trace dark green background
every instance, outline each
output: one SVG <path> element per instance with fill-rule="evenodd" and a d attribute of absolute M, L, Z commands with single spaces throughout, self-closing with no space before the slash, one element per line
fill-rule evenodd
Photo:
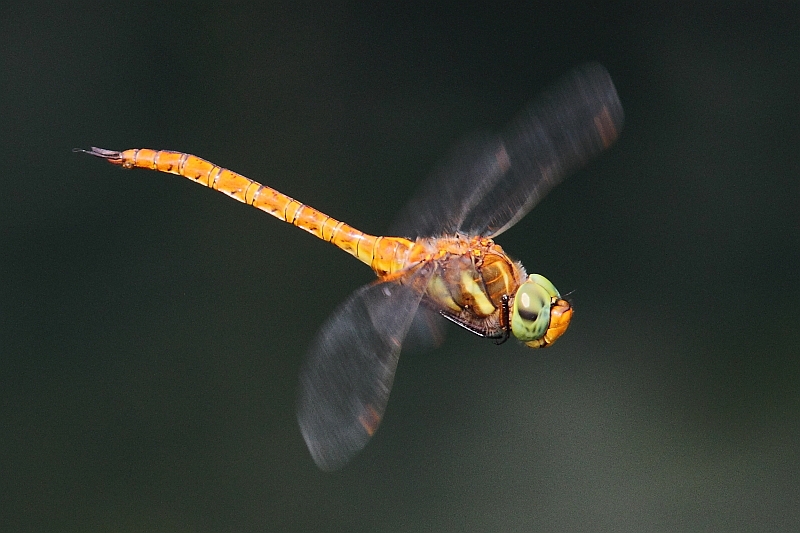
<path fill-rule="evenodd" d="M 363 7 L 359 2 L 328 9 L 309 4 L 142 2 L 44 3 L 11 1 L 0 5 L 0 517 L 6 531 L 785 531 L 800 527 L 800 56 L 797 2 L 707 4 L 702 7 L 658 9 L 587 2 L 542 6 Z M 559 187 L 499 242 L 506 250 L 571 294 L 577 312 L 570 332 L 550 350 L 534 352 L 513 341 L 499 348 L 452 326 L 440 350 L 402 357 L 384 424 L 364 452 L 341 473 L 318 472 L 305 448 L 293 415 L 297 376 L 306 346 L 329 312 L 372 274 L 346 254 L 264 214 L 174 176 L 121 169 L 69 151 L 74 147 L 149 147 L 187 151 L 255 178 L 368 232 L 383 233 L 405 200 L 455 141 L 477 129 L 498 129 L 546 84 L 587 59 L 603 62 L 612 74 L 626 111 L 626 127 L 616 146 Z"/>

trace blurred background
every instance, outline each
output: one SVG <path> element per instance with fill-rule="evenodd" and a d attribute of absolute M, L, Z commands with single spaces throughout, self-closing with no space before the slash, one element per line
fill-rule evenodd
<path fill-rule="evenodd" d="M 0 274 L 0 515 L 6 531 L 787 531 L 800 528 L 800 58 L 797 2 L 711 3 L 696 7 L 607 6 L 605 2 L 441 6 L 236 2 L 106 2 L 61 4 L 12 1 L 0 5 Z M 298 371 L 311 338 L 330 312 L 373 274 L 351 257 L 295 228 L 176 176 L 123 170 L 70 149 L 152 147 L 190 152 L 264 183 L 372 234 L 385 232 L 405 201 L 455 142 L 476 130 L 498 130 L 546 85 L 584 61 L 601 61 L 612 75 L 627 114 L 618 144 L 561 185 L 498 242 L 533 272 L 541 272 L 571 297 L 577 311 L 571 329 L 553 348 L 535 352 L 513 341 L 500 347 L 450 326 L 446 342 L 436 351 L 402 356 L 384 423 L 366 450 L 341 472 L 328 475 L 315 468 L 297 427 L 294 410 Z"/>

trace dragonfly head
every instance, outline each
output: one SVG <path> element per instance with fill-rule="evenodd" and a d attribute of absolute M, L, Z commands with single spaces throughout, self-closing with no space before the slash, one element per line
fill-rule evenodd
<path fill-rule="evenodd" d="M 571 305 L 565 300 L 561 298 L 560 294 L 551 282 L 543 276 L 532 273 L 517 291 L 511 312 L 511 326 L 514 336 L 532 348 L 547 347 L 556 341 L 567 329 L 573 313 Z"/>

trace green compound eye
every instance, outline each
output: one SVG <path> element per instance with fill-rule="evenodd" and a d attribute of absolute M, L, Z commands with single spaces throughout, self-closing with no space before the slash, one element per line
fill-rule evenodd
<path fill-rule="evenodd" d="M 560 295 L 551 282 L 539 274 L 533 274 L 520 286 L 515 297 L 512 312 L 511 323 L 512 331 L 515 337 L 524 342 L 534 341 L 542 338 L 546 333 L 550 324 L 550 316 L 551 302 L 559 299 Z"/>

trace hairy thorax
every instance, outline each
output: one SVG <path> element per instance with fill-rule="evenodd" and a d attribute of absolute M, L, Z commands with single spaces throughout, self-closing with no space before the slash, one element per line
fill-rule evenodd
<path fill-rule="evenodd" d="M 426 292 L 422 302 L 456 322 L 482 335 L 495 336 L 507 325 L 503 323 L 502 308 L 510 306 L 517 290 L 527 277 L 522 265 L 510 259 L 501 248 L 490 239 L 483 237 L 469 237 L 458 234 L 436 238 L 419 238 L 409 249 L 405 261 L 406 267 L 427 270 L 427 275 L 419 278 L 428 280 L 426 284 L 415 289 Z"/>

